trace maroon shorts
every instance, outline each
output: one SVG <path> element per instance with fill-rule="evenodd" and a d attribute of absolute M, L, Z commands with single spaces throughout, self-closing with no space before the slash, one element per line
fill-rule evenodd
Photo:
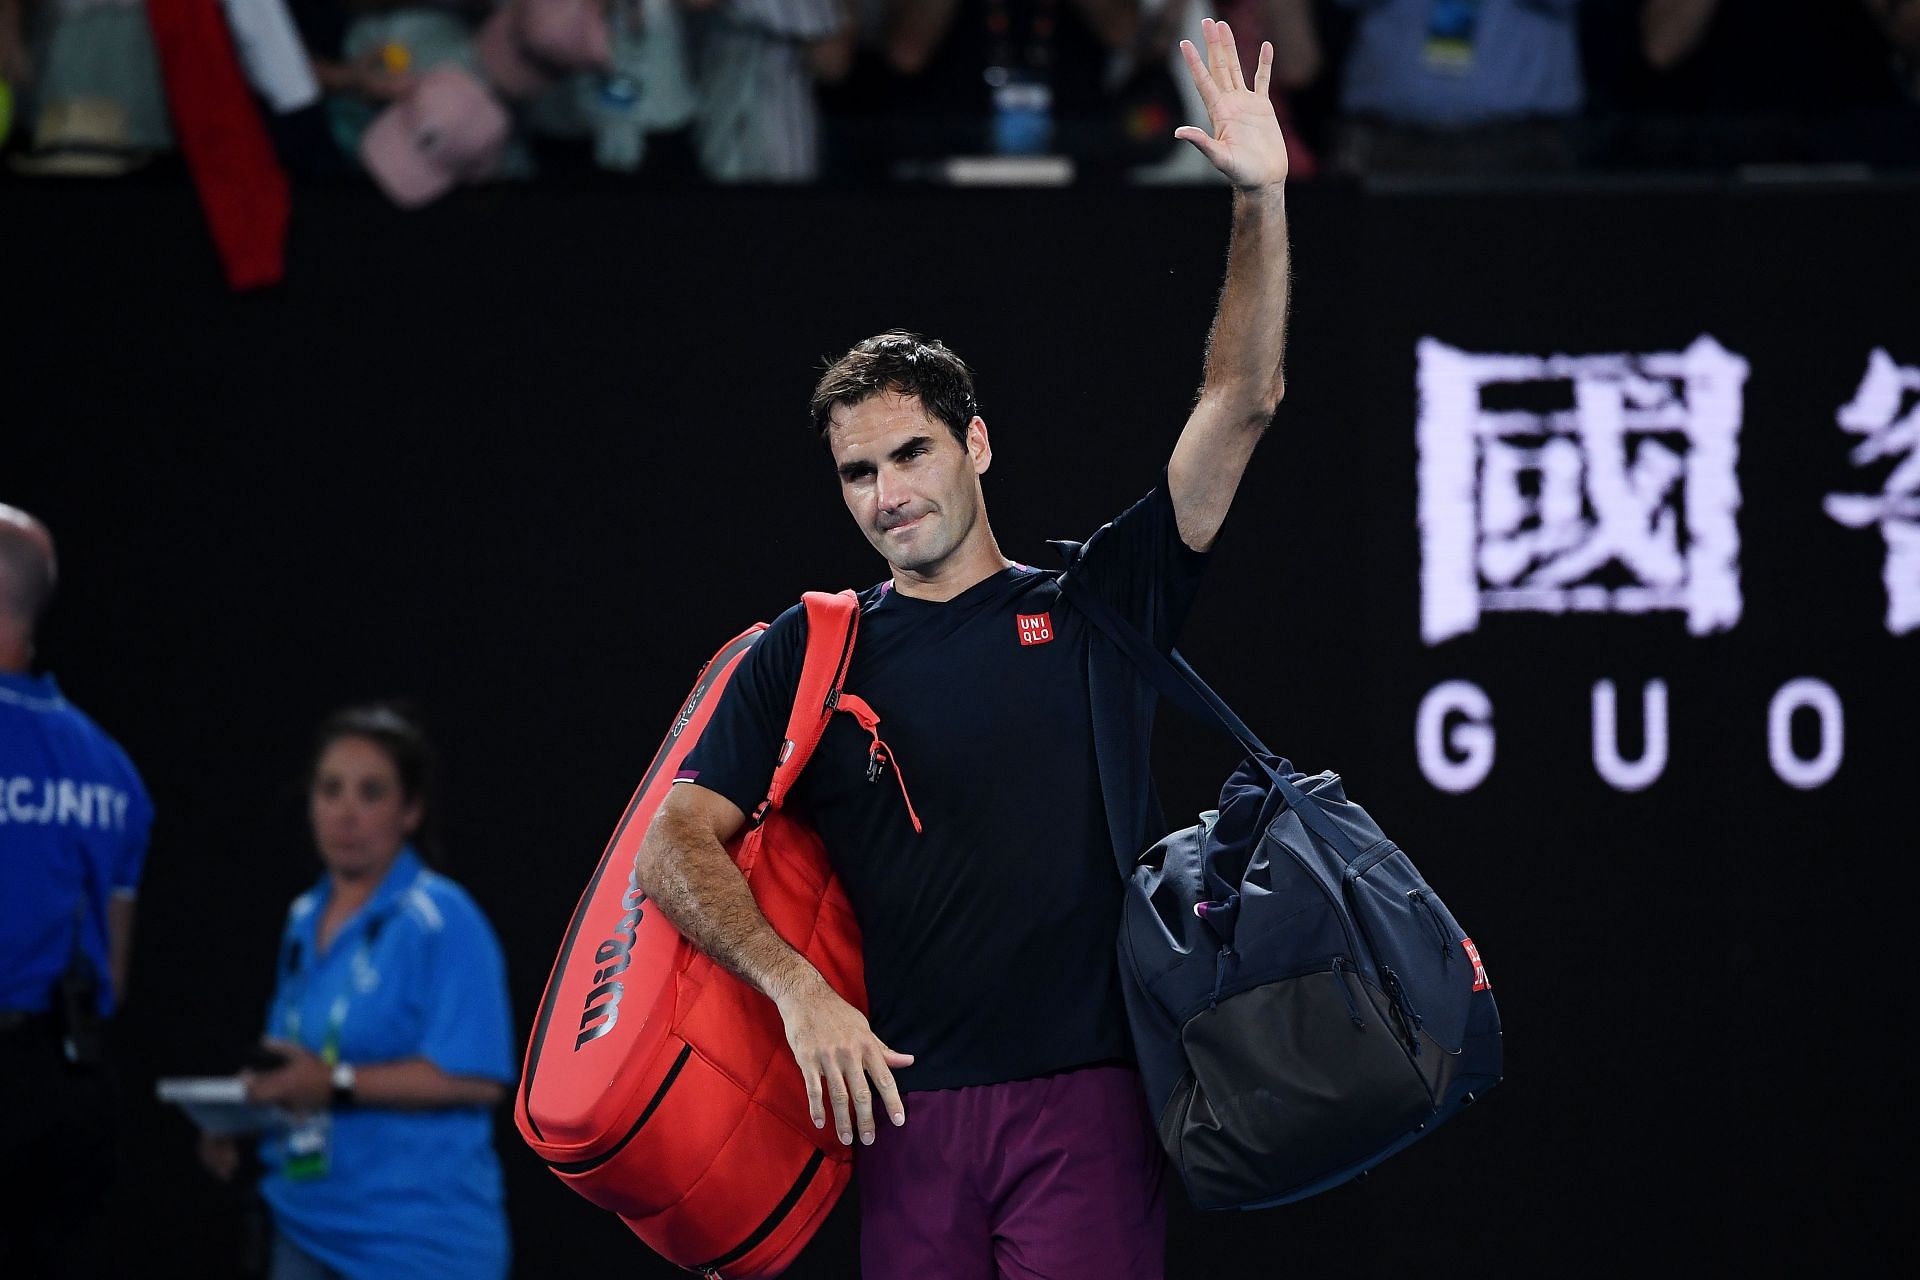
<path fill-rule="evenodd" d="M 874 1146 L 858 1150 L 862 1280 L 1162 1280 L 1165 1240 L 1164 1159 L 1149 1119 L 1140 1078 L 1132 1068 L 1101 1066 L 1008 1083 L 909 1094 L 904 1128 L 879 1119 Z"/>

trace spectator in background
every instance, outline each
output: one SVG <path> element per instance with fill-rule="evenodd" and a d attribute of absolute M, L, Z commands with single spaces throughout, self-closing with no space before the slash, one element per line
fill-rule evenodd
<path fill-rule="evenodd" d="M 0 83 L 8 94 L 8 105 L 10 109 L 15 95 L 24 96 L 34 77 L 33 61 L 28 45 L 26 6 L 30 0 L 0 0 Z M 5 141 L 4 133 L 0 133 L 0 144 Z"/>
<path fill-rule="evenodd" d="M 159 66 L 143 0 L 0 0 L 0 75 L 12 88 L 23 132 L 30 138 L 30 151 L 13 159 L 21 172 L 54 175 L 108 176 L 125 173 L 146 163 L 155 152 L 171 148 L 173 140 Z"/>
<path fill-rule="evenodd" d="M 118 1101 L 102 1041 L 103 1025 L 127 987 L 136 887 L 142 875 L 152 812 L 142 780 L 119 746 L 64 697 L 50 675 L 31 676 L 35 633 L 58 576 L 53 540 L 44 525 L 25 512 L 0 504 L 0 1083 L 0 1271 L 0 1276 L 41 1277 L 94 1275 L 99 1271 L 100 1211 L 117 1166 Z"/>
<path fill-rule="evenodd" d="M 1846 161 L 1904 163 L 1920 162 L 1920 119 L 1914 112 L 1912 69 L 1920 48 L 1920 5 L 1910 0 L 1776 0 L 1764 5 L 1706 0 L 1591 0 L 1586 27 L 1602 162 L 1637 167 L 1723 168 L 1745 164 L 1786 164 Z"/>
<path fill-rule="evenodd" d="M 699 32 L 698 104 L 694 124 L 694 137 L 702 170 L 709 177 L 722 182 L 753 181 L 802 182 L 816 179 L 820 165 L 820 122 L 815 83 L 835 83 L 846 75 L 854 53 L 854 24 L 848 0 L 682 0 L 687 8 L 707 14 Z"/>
<path fill-rule="evenodd" d="M 361 18 L 408 7 L 445 9 L 456 15 L 484 8 L 485 0 L 457 0 L 438 6 L 430 0 L 414 0 L 411 6 L 392 0 L 285 0 L 285 7 L 310 67 L 310 77 L 324 96 L 318 101 L 295 106 L 276 103 L 250 70 L 249 79 L 273 109 L 266 118 L 281 162 L 295 175 L 333 177 L 360 170 L 353 148 L 377 112 L 403 97 L 419 77 L 410 50 L 404 44 L 383 42 L 364 45 L 351 55 L 346 49 L 348 30 Z"/>
<path fill-rule="evenodd" d="M 418 727 L 391 707 L 376 705 L 343 709 L 321 725 L 310 784 L 309 815 L 324 871 L 319 883 L 292 903 L 284 930 L 265 1046 L 284 1063 L 249 1076 L 248 1098 L 294 1111 L 292 1128 L 263 1142 L 264 1192 L 275 1224 L 271 1280 L 398 1277 L 499 1278 L 509 1270 L 508 1231 L 490 1113 L 518 1076 L 502 950 L 486 918 L 462 888 L 427 866 L 415 843 L 427 848 L 432 751 Z M 232 1139 L 202 1136 L 201 1159 L 217 1177 L 230 1178 L 240 1162 Z"/>
<path fill-rule="evenodd" d="M 1272 70 L 1273 82 L 1301 89 L 1318 77 L 1323 57 L 1311 0 L 1230 0 L 1205 6 L 1216 19 L 1229 22 L 1240 56 L 1248 65 L 1257 65 L 1261 43 L 1270 42 L 1274 47 Z"/>
<path fill-rule="evenodd" d="M 361 167 L 355 151 L 360 137 L 379 113 L 408 94 L 428 70 L 450 60 L 471 66 L 473 28 L 490 7 L 490 0 L 284 0 L 324 100 L 309 107 L 278 102 L 251 71 L 249 77 L 274 110 L 268 120 L 281 161 L 296 174 L 330 176 L 354 172 Z M 236 0 L 224 0 L 232 20 Z"/>
<path fill-rule="evenodd" d="M 416 2 L 366 7 L 352 16 L 342 32 L 338 58 L 315 57 L 315 72 L 328 95 L 328 115 L 335 141 L 345 155 L 354 156 L 361 136 L 385 107 L 403 98 L 425 73 L 444 63 L 454 63 L 472 71 L 477 69 L 472 25 L 457 6 L 433 6 Z"/>
<path fill-rule="evenodd" d="M 1187 38 L 1201 45 L 1201 19 L 1209 17 L 1228 22 L 1244 65 L 1257 65 L 1262 42 L 1273 44 L 1270 95 L 1288 149 L 1289 181 L 1312 180 L 1320 163 L 1297 119 L 1292 98 L 1319 81 L 1326 60 L 1312 0 L 1229 0 L 1225 3 L 1206 3 L 1202 0 L 1163 0 L 1152 13 L 1153 3 L 1145 4 L 1148 32 L 1145 41 L 1152 56 L 1176 61 L 1178 39 Z M 1136 175 L 1150 181 L 1214 181 L 1218 174 L 1197 150 L 1182 146 L 1151 172 Z M 1185 121 L 1205 118 L 1205 108 L 1196 94 L 1183 94 Z M 1183 77 L 1175 82 L 1183 90 L 1190 86 Z"/>
<path fill-rule="evenodd" d="M 354 26 L 366 19 L 405 10 L 436 11 L 452 19 L 468 33 L 492 7 L 488 0 L 287 0 L 289 8 L 306 44 L 319 82 L 327 92 L 379 103 L 393 102 L 405 92 L 416 69 L 404 43 L 390 49 L 387 42 L 349 47 L 348 37 Z"/>
<path fill-rule="evenodd" d="M 1583 107 L 1584 89 L 1575 16 L 1580 0 L 1338 0 L 1358 13 L 1344 65 L 1341 110 L 1346 117 L 1335 160 L 1350 174 L 1475 174 L 1565 170 L 1576 157 L 1571 125 Z"/>
<path fill-rule="evenodd" d="M 866 49 L 846 87 L 832 95 L 829 124 L 837 162 L 846 171 L 891 176 L 949 156 L 1063 154 L 1094 163 L 1116 159 L 1125 146 L 1120 109 L 1105 81 L 1114 55 L 1132 51 L 1140 34 L 1140 0 L 868 0 L 862 11 Z"/>
<path fill-rule="evenodd" d="M 666 168 L 672 172 L 686 148 L 681 144 L 696 107 L 680 0 L 506 0 L 480 28 L 478 47 L 482 72 L 497 93 L 515 105 L 538 148 L 536 163 L 545 171 L 550 161 L 563 170 L 590 152 L 593 166 L 618 172 L 661 168 L 655 157 L 655 141 L 667 142 Z M 589 142 L 585 151 L 572 144 Z"/>
<path fill-rule="evenodd" d="M 1920 59 L 1920 9 L 1910 0 L 1865 0 L 1866 6 L 1881 26 L 1889 40 L 1899 52 L 1906 73 L 1906 86 L 1910 95 L 1920 96 L 1920 85 L 1916 84 L 1913 74 Z"/>

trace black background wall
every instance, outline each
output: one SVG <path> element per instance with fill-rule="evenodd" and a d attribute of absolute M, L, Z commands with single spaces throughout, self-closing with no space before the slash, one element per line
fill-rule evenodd
<path fill-rule="evenodd" d="M 1914 906 L 1915 635 L 1888 631 L 1880 531 L 1843 527 L 1821 509 L 1832 492 L 1876 493 L 1893 461 L 1855 468 L 1834 414 L 1856 394 L 1874 347 L 1920 365 L 1920 192 L 1888 186 L 1823 189 L 1577 187 L 1499 192 L 1295 192 L 1296 287 L 1288 401 L 1246 480 L 1184 649 L 1249 719 L 1305 768 L 1334 767 L 1447 896 L 1484 955 L 1508 1026 L 1508 1080 L 1481 1105 L 1360 1183 L 1277 1211 L 1204 1217 L 1176 1203 L 1169 1275 L 1394 1274 L 1435 1265 L 1572 1276 L 1669 1263 L 1783 1272 L 1894 1257 L 1910 996 L 1904 956 Z M 149 186 L 5 186 L 6 331 L 0 498 L 41 514 L 60 536 L 66 582 L 40 647 L 46 663 L 140 763 L 159 810 L 117 1049 L 127 1097 L 128 1163 L 116 1194 L 116 1248 L 126 1264 L 209 1276 L 235 1273 L 245 1197 L 200 1173 L 186 1120 L 150 1100 L 156 1076 L 226 1070 L 259 1029 L 284 905 L 316 874 L 299 785 L 311 726 L 333 705 L 371 695 L 415 698 L 446 751 L 449 865 L 495 920 L 524 1028 L 580 886 L 696 668 L 720 641 L 812 587 L 870 583 L 883 571 L 845 516 L 803 408 L 819 358 L 892 324 L 943 336 L 974 363 L 997 454 L 987 493 L 1003 547 L 1044 565 L 1046 536 L 1083 536 L 1152 484 L 1188 408 L 1223 260 L 1229 205 L 1220 191 L 766 193 L 492 189 L 406 217 L 353 190 L 301 194 L 286 287 L 244 299 L 221 293 L 189 191 Z M 1423 641 L 1418 430 L 1418 341 L 1533 356 L 1680 352 L 1705 334 L 1750 365 L 1739 403 L 1738 622 L 1697 636 L 1682 612 L 1484 612 L 1465 634 Z M 560 1187 L 501 1121 L 519 1274 L 670 1274 L 614 1221 Z M 1415 750 L 1421 702 L 1445 681 L 1471 681 L 1491 704 L 1493 768 L 1469 791 L 1436 787 Z M 1769 706 L 1784 683 L 1821 679 L 1844 709 L 1844 756 L 1824 786 L 1789 786 L 1769 761 Z M 1643 790 L 1616 790 L 1594 766 L 1594 684 L 1617 687 L 1619 755 L 1642 756 L 1646 682 L 1665 684 L 1668 764 Z M 1171 715 L 1161 731 L 1162 786 L 1175 813 L 1207 807 L 1231 753 Z M 857 1220 L 846 1203 L 793 1274 L 854 1276 Z M 1683 554 L 1703 536 L 1686 497 L 1727 479 L 1691 469 L 1666 494 Z M 1570 382 L 1484 394 L 1485 408 L 1568 409 Z M 1777 750 L 1816 759 L 1831 727 L 1800 711 Z M 1684 427 L 1657 437 L 1691 467 L 1705 456 Z M 1439 723 L 1456 766 L 1474 749 L 1455 715 Z"/>

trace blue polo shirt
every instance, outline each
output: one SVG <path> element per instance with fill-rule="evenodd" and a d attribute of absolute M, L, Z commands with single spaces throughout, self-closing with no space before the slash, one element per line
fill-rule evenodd
<path fill-rule="evenodd" d="M 278 980 L 269 1011 L 268 1032 L 322 1053 L 331 1033 L 337 1039 L 339 1060 L 360 1066 L 422 1056 L 450 1074 L 496 1080 L 510 1088 L 518 1076 L 502 948 L 484 914 L 461 887 L 430 869 L 407 847 L 369 900 L 321 951 L 316 932 L 332 889 L 327 878 L 293 902 L 281 942 Z M 333 1111 L 326 1174 L 305 1180 L 286 1177 L 284 1143 L 275 1137 L 262 1142 L 263 1190 L 277 1226 L 299 1248 L 348 1277 L 500 1277 L 508 1271 L 509 1248 L 500 1168 L 492 1143 L 492 1115 L 487 1107 L 416 1110 L 358 1106 Z"/>
<path fill-rule="evenodd" d="M 1346 8 L 1360 10 L 1343 69 L 1341 111 L 1349 115 L 1375 115 L 1400 124 L 1449 129 L 1534 117 L 1563 118 L 1578 114 L 1585 98 L 1576 22 L 1579 0 L 1338 0 Z M 1436 54 L 1444 48 L 1455 50 L 1451 57 Z"/>
<path fill-rule="evenodd" d="M 54 987 L 78 943 L 99 976 L 99 1011 L 105 1016 L 114 1007 L 108 964 L 107 905 L 112 895 L 135 893 L 143 869 L 153 811 L 142 780 L 119 745 L 62 695 L 51 675 L 0 674 L 0 1010 L 46 1012 L 52 1005 Z"/>

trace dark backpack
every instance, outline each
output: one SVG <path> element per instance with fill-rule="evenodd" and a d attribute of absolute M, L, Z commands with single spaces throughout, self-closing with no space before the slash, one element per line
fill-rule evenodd
<path fill-rule="evenodd" d="M 1430 1132 L 1502 1079 L 1502 1041 L 1498 1012 L 1475 946 L 1405 853 L 1350 799 L 1335 774 L 1302 775 L 1267 749 L 1177 653 L 1163 656 L 1094 592 L 1077 588 L 1071 570 L 1061 580 L 1066 596 L 1173 703 L 1233 736 L 1250 753 L 1223 787 L 1218 810 L 1158 841 L 1130 868 L 1119 945 L 1121 979 L 1139 1064 L 1160 1138 L 1196 1206 L 1210 1209 L 1266 1207 L 1300 1199 L 1348 1181 Z M 1102 787 L 1140 773 L 1130 745 L 1095 728 Z"/>

